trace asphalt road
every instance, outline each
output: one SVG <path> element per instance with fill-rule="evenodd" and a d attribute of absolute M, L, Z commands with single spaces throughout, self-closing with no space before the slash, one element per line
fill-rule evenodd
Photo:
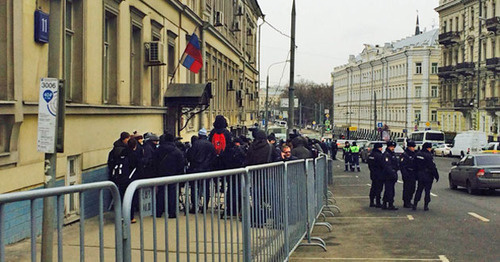
<path fill-rule="evenodd" d="M 290 261 L 500 261 L 500 190 L 479 195 L 470 195 L 463 189 L 453 190 L 449 189 L 447 176 L 452 162 L 458 159 L 436 157 L 435 159 L 441 178 L 438 183 L 433 183 L 430 211 L 423 211 L 423 204 L 416 211 L 402 208 L 402 183 L 397 182 L 395 205 L 399 207 L 399 211 L 387 211 L 369 207 L 369 172 L 366 164 L 361 165 L 362 173 L 343 172 L 343 161 L 334 161 L 334 180 L 333 193 L 342 212 L 333 217 L 328 217 L 327 221 L 333 225 L 333 231 L 329 232 L 324 228 L 315 228 L 313 235 L 323 238 L 327 244 L 327 253 L 316 247 L 299 247 Z"/>

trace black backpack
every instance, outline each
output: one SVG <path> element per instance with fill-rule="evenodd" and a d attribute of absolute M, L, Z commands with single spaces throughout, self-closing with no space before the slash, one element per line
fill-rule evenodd
<path fill-rule="evenodd" d="M 136 170 L 135 168 L 131 171 L 130 162 L 128 156 L 120 156 L 119 158 L 114 161 L 115 162 L 113 167 L 111 171 L 111 180 L 117 183 L 125 183 L 131 180 Z"/>

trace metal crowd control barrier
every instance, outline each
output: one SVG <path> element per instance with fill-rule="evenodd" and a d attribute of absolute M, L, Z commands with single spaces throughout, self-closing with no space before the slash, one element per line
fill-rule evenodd
<path fill-rule="evenodd" d="M 121 206 L 120 196 L 117 188 L 115 184 L 109 181 L 70 186 L 10 193 L 4 194 L 0 194 L 0 262 L 5 262 L 4 227 L 4 206 L 10 203 L 22 201 L 30 201 L 31 258 L 31 261 L 37 261 L 36 239 L 37 235 L 37 231 L 35 200 L 47 197 L 56 197 L 57 208 L 55 213 L 57 222 L 57 247 L 58 261 L 64 261 L 63 250 L 63 232 L 64 195 L 75 193 L 79 194 L 80 205 L 79 209 L 80 219 L 79 227 L 80 231 L 79 240 L 79 253 L 80 261 L 85 261 L 85 217 L 84 194 L 90 191 L 99 190 L 99 255 L 100 261 L 104 261 L 104 211 L 103 190 L 109 190 L 114 201 L 115 256 L 115 261 L 121 262 L 123 253 L 122 246 L 122 229 Z M 71 258 L 66 257 L 67 260 L 76 260 L 75 256 Z"/>

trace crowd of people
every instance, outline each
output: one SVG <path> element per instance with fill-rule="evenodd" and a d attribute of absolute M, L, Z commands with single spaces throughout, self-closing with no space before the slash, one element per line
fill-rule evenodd
<path fill-rule="evenodd" d="M 257 127 L 251 129 L 253 137 L 235 136 L 228 130 L 228 123 L 224 116 L 217 115 L 213 124 L 213 129 L 209 132 L 204 128 L 200 129 L 197 136 L 191 137 L 191 142 L 181 142 L 181 138 L 166 132 L 160 136 L 150 132 L 143 134 L 122 132 L 118 140 L 114 142 L 113 147 L 108 156 L 108 168 L 110 180 L 114 181 L 117 185 L 122 198 L 129 184 L 134 180 L 229 169 L 278 161 L 285 161 L 310 158 L 331 150 L 331 141 L 320 141 L 303 136 L 295 130 L 289 136 L 288 141 L 277 140 L 274 134 L 268 135 Z M 190 192 L 190 213 L 195 213 L 203 210 L 203 206 L 207 206 L 210 198 L 209 181 L 197 181 L 189 183 L 191 190 L 198 189 L 197 194 Z M 169 218 L 176 218 L 176 185 L 172 184 L 167 187 L 168 210 L 164 210 L 165 191 L 164 187 L 158 187 L 157 192 L 156 216 L 160 217 L 166 212 Z M 227 214 L 238 215 L 240 205 L 230 202 L 225 205 Z M 137 196 L 135 196 L 132 205 L 131 222 L 135 222 L 133 210 L 137 209 Z M 238 190 L 232 190 L 233 196 L 224 199 L 241 199 L 236 195 Z M 239 180 L 235 177 L 232 183 L 233 188 L 239 185 Z"/>
<path fill-rule="evenodd" d="M 407 146 L 403 154 L 399 158 L 394 152 L 397 143 L 388 140 L 385 152 L 382 153 L 382 143 L 376 143 L 368 158 L 368 164 L 370 171 L 370 177 L 372 181 L 370 192 L 370 207 L 381 208 L 387 210 L 397 210 L 398 208 L 394 206 L 395 189 L 395 185 L 398 179 L 398 170 L 401 171 L 403 182 L 403 196 L 404 208 L 411 208 L 416 211 L 418 203 L 421 199 L 422 193 L 425 189 L 424 206 L 424 211 L 430 210 L 428 206 L 431 200 L 430 193 L 434 179 L 439 181 L 439 175 L 431 153 L 432 147 L 432 143 L 424 143 L 421 150 L 417 152 L 415 142 L 411 141 L 407 141 Z M 381 197 L 382 191 L 384 191 L 382 199 L 382 204 Z"/>

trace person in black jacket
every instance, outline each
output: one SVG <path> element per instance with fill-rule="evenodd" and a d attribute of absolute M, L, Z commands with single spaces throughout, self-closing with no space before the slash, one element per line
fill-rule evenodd
<path fill-rule="evenodd" d="M 231 133 L 227 129 L 228 125 L 227 121 L 223 115 L 217 115 L 213 124 L 214 129 L 212 129 L 208 137 L 210 142 L 213 144 L 217 154 L 217 157 L 215 161 L 215 170 L 221 170 L 229 168 L 230 164 L 229 161 L 230 159 L 226 151 L 226 150 L 231 142 L 232 137 Z"/>
<path fill-rule="evenodd" d="M 336 157 L 338 149 L 337 140 L 334 140 L 331 144 L 331 150 L 332 156 L 332 160 L 337 160 Z"/>
<path fill-rule="evenodd" d="M 404 208 L 411 208 L 412 206 L 411 200 L 412 201 L 416 186 L 417 172 L 416 174 L 417 168 L 415 160 L 416 156 L 415 149 L 416 145 L 414 141 L 407 141 L 407 147 L 404 152 L 401 156 L 400 161 L 401 170 L 403 182 L 403 196 Z"/>
<path fill-rule="evenodd" d="M 151 178 L 155 176 L 153 166 L 153 155 L 155 151 L 156 151 L 159 144 L 159 137 L 156 135 L 152 133 L 146 133 L 145 136 L 143 149 L 144 153 L 143 161 L 144 169 L 144 173 L 143 177 L 146 178 Z"/>
<path fill-rule="evenodd" d="M 207 131 L 204 127 L 198 131 L 198 139 L 194 141 L 191 148 L 187 152 L 187 160 L 189 163 L 188 173 L 196 173 L 214 171 L 214 162 L 216 158 L 216 154 L 214 146 L 208 140 L 207 135 Z M 210 181 L 208 178 L 203 185 L 203 181 L 197 181 L 197 189 L 198 203 L 207 206 L 210 198 Z M 195 182 L 190 182 L 191 192 L 191 203 L 189 212 L 192 213 L 198 212 L 196 207 Z M 204 198 L 204 203 L 200 203 L 202 195 Z"/>
<path fill-rule="evenodd" d="M 434 162 L 433 161 L 433 157 L 431 153 L 432 147 L 431 143 L 425 142 L 422 147 L 422 150 L 417 153 L 416 158 L 416 165 L 418 169 L 417 173 L 418 181 L 418 186 L 415 195 L 414 199 L 413 210 L 416 210 L 417 205 L 421 198 L 422 192 L 425 188 L 424 208 L 425 212 L 429 210 L 428 205 L 431 200 L 430 192 L 432 187 L 433 180 L 436 179 L 437 183 L 439 180 L 439 174 Z"/>
<path fill-rule="evenodd" d="M 387 147 L 383 155 L 384 159 L 384 189 L 383 204 L 382 209 L 391 210 L 399 210 L 394 206 L 395 186 L 398 179 L 398 173 L 397 175 L 399 161 L 397 157 L 394 152 L 395 146 L 396 148 L 396 143 L 392 141 L 387 141 Z"/>
<path fill-rule="evenodd" d="M 254 210 L 253 208 L 252 214 L 256 214 L 255 215 L 251 222 L 251 225 L 257 227 L 262 227 L 267 220 L 266 211 L 261 208 L 266 199 L 268 189 L 262 186 L 268 182 L 266 181 L 267 177 L 260 175 L 255 175 L 251 177 L 252 183 L 252 199 Z M 266 134 L 263 130 L 259 130 L 254 133 L 254 141 L 251 145 L 247 153 L 246 162 L 246 166 L 263 164 L 272 162 L 272 155 L 273 147 L 268 143 Z"/>
<path fill-rule="evenodd" d="M 174 145 L 174 136 L 168 133 L 160 136 L 160 146 L 157 151 L 154 152 L 153 158 L 154 168 L 156 172 L 156 177 L 162 177 L 182 174 L 184 170 L 185 160 L 181 151 Z M 168 184 L 168 218 L 176 218 L 176 207 L 177 203 L 176 194 L 176 184 Z M 158 187 L 156 211 L 156 216 L 161 217 L 163 213 L 165 205 L 164 201 L 165 197 L 165 191 L 163 186 Z"/>
<path fill-rule="evenodd" d="M 313 156 L 311 151 L 306 148 L 307 142 L 306 138 L 305 138 L 301 136 L 297 136 L 291 140 L 293 145 L 292 150 L 291 152 L 293 156 L 297 157 L 299 159 L 303 159 L 312 158 Z"/>
<path fill-rule="evenodd" d="M 382 143 L 375 143 L 373 149 L 368 158 L 368 164 L 370 172 L 370 178 L 372 182 L 370 190 L 370 207 L 382 208 L 381 201 L 381 193 L 383 188 L 384 164 L 385 166 L 382 150 Z"/>
<path fill-rule="evenodd" d="M 226 182 L 228 185 L 225 194 L 231 197 L 225 197 L 226 205 L 226 211 L 224 215 L 235 216 L 239 215 L 242 207 L 241 196 L 242 195 L 241 188 L 241 175 L 235 175 L 226 177 Z M 241 168 L 245 166 L 246 156 L 246 152 L 244 147 L 240 138 L 234 138 L 232 143 L 228 150 L 228 154 L 230 157 L 230 164 L 229 168 Z"/>
<path fill-rule="evenodd" d="M 122 154 L 122 151 L 127 149 L 127 145 L 128 141 L 130 138 L 130 134 L 127 132 L 123 132 L 120 134 L 120 138 L 113 143 L 113 148 L 109 153 L 107 162 L 109 179 L 115 182 L 114 179 L 115 179 L 112 174 L 111 174 L 116 162 Z"/>

